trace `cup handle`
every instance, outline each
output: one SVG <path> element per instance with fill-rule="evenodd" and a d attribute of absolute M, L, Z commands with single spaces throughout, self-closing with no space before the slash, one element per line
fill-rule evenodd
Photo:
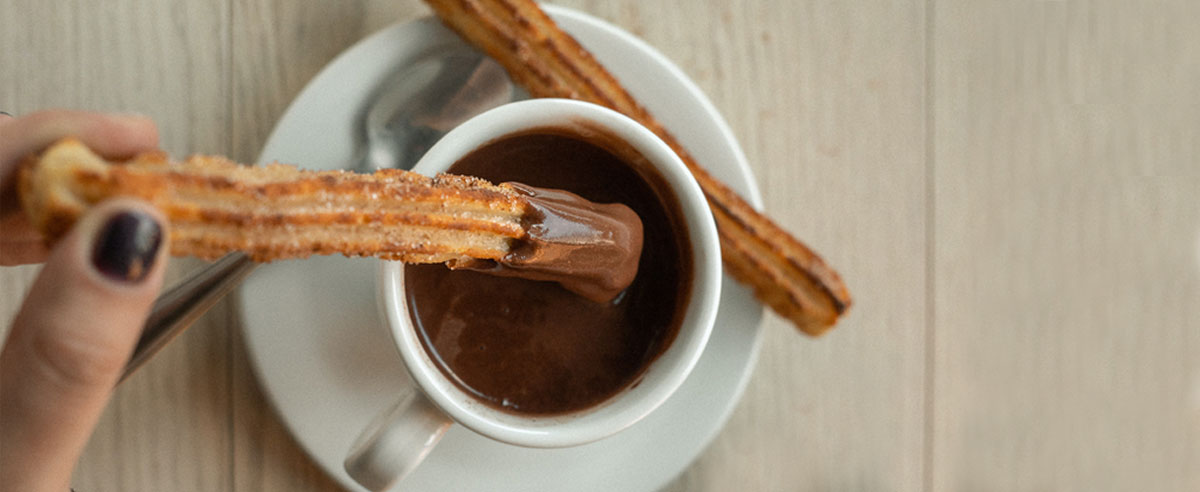
<path fill-rule="evenodd" d="M 417 467 L 440 440 L 453 422 L 415 386 L 410 385 L 387 411 L 375 417 L 350 447 L 350 451 L 344 463 L 344 468 L 356 482 L 371 491 L 383 491 Z"/>

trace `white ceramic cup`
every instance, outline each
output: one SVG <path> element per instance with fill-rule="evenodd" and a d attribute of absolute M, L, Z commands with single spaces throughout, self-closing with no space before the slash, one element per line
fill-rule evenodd
<path fill-rule="evenodd" d="M 454 421 L 486 437 L 515 445 L 546 448 L 577 446 L 607 437 L 633 425 L 661 405 L 682 384 L 702 354 L 715 320 L 721 285 L 720 247 L 713 219 L 700 188 L 676 154 L 654 134 L 626 116 L 597 105 L 565 99 L 536 99 L 506 104 L 475 117 L 448 133 L 417 163 L 413 171 L 430 176 L 443 171 L 474 150 L 503 137 L 526 130 L 549 127 L 587 132 L 601 131 L 622 140 L 642 155 L 674 191 L 684 218 L 693 255 L 693 279 L 683 320 L 674 342 L 645 370 L 640 382 L 594 407 L 560 416 L 526 416 L 497 410 L 470 396 L 443 375 L 420 342 L 407 307 L 402 262 L 381 262 L 378 278 L 381 311 L 403 361 L 418 388 L 406 391 L 392 408 L 375 419 L 351 447 L 344 465 L 351 477 L 370 490 L 383 490 L 415 468 Z"/>

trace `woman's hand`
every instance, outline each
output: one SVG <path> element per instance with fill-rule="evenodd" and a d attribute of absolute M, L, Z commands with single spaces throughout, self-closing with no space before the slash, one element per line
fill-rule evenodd
<path fill-rule="evenodd" d="M 17 118 L 0 116 L 0 266 L 46 261 L 14 321 L 0 355 L 0 482 L 6 490 L 35 491 L 67 491 L 73 469 L 133 349 L 150 308 L 161 286 L 167 246 L 166 221 L 159 212 L 142 202 L 125 199 L 110 200 L 90 210 L 52 250 L 46 250 L 39 235 L 27 223 L 17 204 L 14 172 L 21 159 L 66 136 L 75 136 L 106 157 L 121 158 L 158 147 L 155 123 L 144 117 L 67 111 L 44 111 Z"/>

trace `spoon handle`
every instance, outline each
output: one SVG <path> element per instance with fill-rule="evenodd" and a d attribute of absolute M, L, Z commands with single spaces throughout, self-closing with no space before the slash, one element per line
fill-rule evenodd
<path fill-rule="evenodd" d="M 231 253 L 194 273 L 158 298 L 145 324 L 143 332 L 118 384 L 126 379 L 176 336 L 181 333 L 230 291 L 258 265 L 242 253 Z"/>

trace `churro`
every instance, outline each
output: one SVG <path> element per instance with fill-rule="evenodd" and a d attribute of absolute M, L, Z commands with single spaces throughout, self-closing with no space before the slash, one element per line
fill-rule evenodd
<path fill-rule="evenodd" d="M 503 65 L 514 80 L 535 97 L 571 98 L 596 103 L 626 114 L 654 132 L 676 151 L 703 189 L 715 217 L 727 269 L 735 278 L 751 287 L 760 300 L 809 335 L 819 335 L 832 327 L 851 304 L 850 295 L 839 275 L 809 248 L 751 206 L 727 186 L 709 174 L 655 118 L 637 102 L 601 64 L 573 38 L 562 30 L 531 0 L 426 0 L 449 27 Z"/>
<path fill-rule="evenodd" d="M 616 295 L 633 280 L 607 275 L 600 279 L 575 276 L 580 266 L 554 263 L 566 248 L 605 264 L 585 266 L 608 272 L 621 268 L 635 273 L 641 246 L 641 222 L 624 204 L 594 204 L 571 194 L 507 183 L 495 185 L 479 178 L 442 174 L 432 177 L 390 168 L 366 175 L 345 171 L 310 171 L 283 164 L 245 166 L 214 156 L 194 156 L 182 162 L 172 162 L 161 152 L 143 154 L 121 163 L 106 161 L 75 139 L 65 139 L 26 161 L 19 172 L 19 192 L 30 223 L 52 242 L 63 235 L 89 207 L 111 197 L 124 196 L 142 199 L 162 211 L 170 223 L 171 254 L 212 259 L 234 251 L 244 252 L 257 262 L 339 253 L 349 256 L 372 256 L 409 263 L 444 263 L 479 268 L 479 261 L 489 261 L 511 269 L 530 269 L 542 280 L 553 280 L 586 297 L 601 301 Z M 546 207 L 569 208 L 575 222 L 550 235 L 543 232 Z"/>

